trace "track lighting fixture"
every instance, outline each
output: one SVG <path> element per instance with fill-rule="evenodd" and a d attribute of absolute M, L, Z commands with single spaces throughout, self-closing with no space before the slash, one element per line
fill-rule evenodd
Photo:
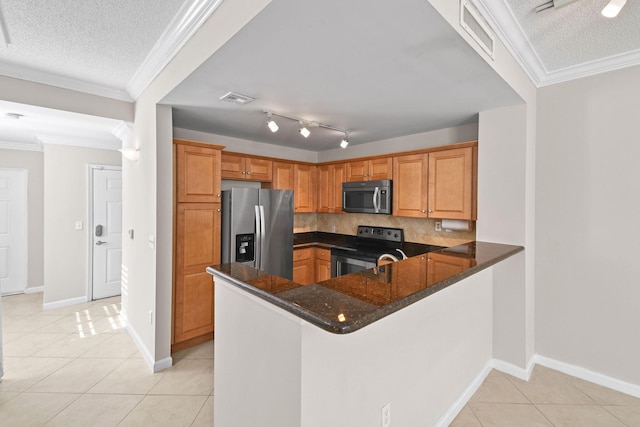
<path fill-rule="evenodd" d="M 348 135 L 346 132 L 345 135 L 340 144 L 340 147 L 344 149 L 345 148 L 347 147 L 349 143 L 348 139 Z"/>
<path fill-rule="evenodd" d="M 274 133 L 278 131 L 279 128 L 276 122 L 272 120 L 272 115 L 271 113 L 267 113 L 268 118 L 267 125 L 270 130 Z"/>
<path fill-rule="evenodd" d="M 308 138 L 310 134 L 310 132 L 304 125 L 302 121 L 299 121 L 299 131 L 302 136 L 306 138 Z"/>
<path fill-rule="evenodd" d="M 349 143 L 348 136 L 350 131 L 314 121 L 304 120 L 300 118 L 266 110 L 263 110 L 263 113 L 267 114 L 267 127 L 274 133 L 278 131 L 279 127 L 272 118 L 273 115 L 291 120 L 297 121 L 299 126 L 299 132 L 304 138 L 308 138 L 312 132 L 308 128 L 322 128 L 332 130 L 338 132 L 343 133 L 344 137 L 340 143 L 341 148 L 346 148 Z"/>

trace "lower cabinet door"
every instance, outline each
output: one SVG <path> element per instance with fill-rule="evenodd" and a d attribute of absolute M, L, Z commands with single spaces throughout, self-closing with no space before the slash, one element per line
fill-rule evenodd
<path fill-rule="evenodd" d="M 176 213 L 176 250 L 174 292 L 173 299 L 173 345 L 200 337 L 209 339 L 214 329 L 214 286 L 212 276 L 205 272 L 207 266 L 220 263 L 220 204 L 198 203 L 178 203 Z"/>

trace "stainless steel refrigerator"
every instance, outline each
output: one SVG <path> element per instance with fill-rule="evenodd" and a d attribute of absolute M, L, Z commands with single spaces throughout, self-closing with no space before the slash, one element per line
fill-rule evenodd
<path fill-rule="evenodd" d="M 222 192 L 222 240 L 221 257 L 223 263 L 237 262 L 244 263 L 267 273 L 283 277 L 292 280 L 293 276 L 293 190 L 271 190 L 251 188 L 233 188 Z"/>

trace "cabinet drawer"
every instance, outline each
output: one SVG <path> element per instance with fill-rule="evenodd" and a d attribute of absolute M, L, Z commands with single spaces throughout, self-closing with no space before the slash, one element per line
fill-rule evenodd
<path fill-rule="evenodd" d="M 302 249 L 296 249 L 293 251 L 294 263 L 295 261 L 311 259 L 312 255 L 312 252 L 313 248 L 306 248 Z"/>
<path fill-rule="evenodd" d="M 324 248 L 317 248 L 315 249 L 316 253 L 315 254 L 317 259 L 319 259 L 327 261 L 331 261 L 331 253 L 330 249 Z"/>

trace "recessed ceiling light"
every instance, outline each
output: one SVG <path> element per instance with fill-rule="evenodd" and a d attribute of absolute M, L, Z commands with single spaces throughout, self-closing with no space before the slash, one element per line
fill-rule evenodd
<path fill-rule="evenodd" d="M 229 92 L 218 99 L 222 100 L 220 101 L 225 101 L 240 105 L 244 105 L 249 103 L 255 100 L 256 99 L 248 96 L 233 92 Z"/>

